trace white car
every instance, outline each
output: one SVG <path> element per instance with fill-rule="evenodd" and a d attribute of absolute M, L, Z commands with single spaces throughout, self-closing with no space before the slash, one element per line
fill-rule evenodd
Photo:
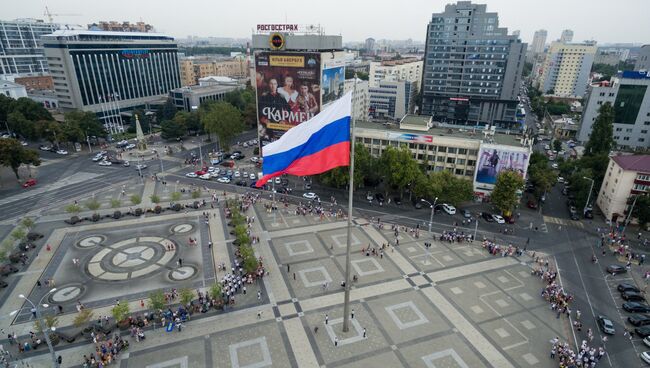
<path fill-rule="evenodd" d="M 230 183 L 230 179 L 226 177 L 221 177 L 217 179 L 217 182 L 222 183 Z"/>
<path fill-rule="evenodd" d="M 640 354 L 640 358 L 645 362 L 649 364 L 650 364 L 650 351 L 647 351 Z"/>
<path fill-rule="evenodd" d="M 210 180 L 211 176 L 211 174 L 209 173 L 205 173 L 207 174 L 204 174 L 198 177 L 201 179 L 206 180 Z"/>
<path fill-rule="evenodd" d="M 643 339 L 643 343 L 647 346 L 650 347 L 650 336 L 648 336 Z"/>
<path fill-rule="evenodd" d="M 214 172 L 219 170 L 215 167 L 212 166 L 208 168 L 208 172 L 212 173 L 213 172 Z"/>
<path fill-rule="evenodd" d="M 556 163 L 554 163 L 550 166 L 554 169 L 558 169 L 559 165 Z"/>
<path fill-rule="evenodd" d="M 197 174 L 193 172 L 188 172 L 190 173 L 186 173 L 185 176 L 189 178 L 197 178 L 198 176 Z"/>
<path fill-rule="evenodd" d="M 366 200 L 371 201 L 375 198 L 374 197 L 372 193 L 370 192 L 368 192 L 366 196 Z"/>
<path fill-rule="evenodd" d="M 281 184 L 281 179 L 280 177 L 276 177 L 274 180 L 275 184 Z"/>
<path fill-rule="evenodd" d="M 143 164 L 139 164 L 135 166 L 135 169 L 138 170 L 142 170 L 147 168 L 147 165 Z"/>
<path fill-rule="evenodd" d="M 22 146 L 28 146 L 28 143 L 26 141 L 22 141 L 20 142 Z"/>
<path fill-rule="evenodd" d="M 104 156 L 102 155 L 95 155 L 97 156 L 93 157 L 92 161 L 95 162 L 96 162 L 104 160 Z"/>
<path fill-rule="evenodd" d="M 443 210 L 448 214 L 451 215 L 455 215 L 456 213 L 456 209 L 454 206 L 444 203 L 442 205 Z"/>
<path fill-rule="evenodd" d="M 50 151 L 51 149 L 51 147 L 49 146 L 40 146 L 39 149 L 43 151 Z"/>
<path fill-rule="evenodd" d="M 493 213 L 492 218 L 499 224 L 505 224 L 505 220 L 502 216 L 494 214 Z"/>
<path fill-rule="evenodd" d="M 250 158 L 250 161 L 256 163 L 259 161 L 259 158 L 255 156 L 254 156 Z"/>
<path fill-rule="evenodd" d="M 255 175 L 256 174 L 251 173 L 250 175 L 249 173 L 249 179 L 254 180 L 256 180 L 257 179 Z"/>
<path fill-rule="evenodd" d="M 308 192 L 303 194 L 303 198 L 305 198 L 311 200 L 316 199 L 318 197 L 315 193 L 311 192 Z"/>
<path fill-rule="evenodd" d="M 557 182 L 560 183 L 564 183 L 565 179 L 562 177 L 558 177 Z"/>
<path fill-rule="evenodd" d="M 134 144 L 128 144 L 125 148 L 125 149 L 130 150 L 135 148 L 137 146 Z"/>
<path fill-rule="evenodd" d="M 241 175 L 242 174 L 238 171 L 236 171 L 235 170 L 234 175 L 235 178 L 239 178 Z"/>
<path fill-rule="evenodd" d="M 214 172 L 209 172 L 208 175 L 210 175 L 211 178 L 215 178 L 219 177 L 220 174 L 219 171 L 212 171 Z"/>
<path fill-rule="evenodd" d="M 97 163 L 101 166 L 110 166 L 113 164 L 109 161 L 104 160 Z"/>

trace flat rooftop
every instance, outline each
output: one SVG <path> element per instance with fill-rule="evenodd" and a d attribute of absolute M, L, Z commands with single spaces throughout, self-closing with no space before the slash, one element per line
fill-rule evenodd
<path fill-rule="evenodd" d="M 483 129 L 479 128 L 474 129 L 462 128 L 433 127 L 425 131 L 406 129 L 400 129 L 398 123 L 378 123 L 362 121 L 356 121 L 356 128 L 373 129 L 398 133 L 403 133 L 438 136 L 441 137 L 446 137 L 484 141 Z M 507 134 L 498 132 L 493 135 L 493 142 L 488 142 L 505 145 L 521 147 L 520 139 L 523 137 L 519 134 Z"/>

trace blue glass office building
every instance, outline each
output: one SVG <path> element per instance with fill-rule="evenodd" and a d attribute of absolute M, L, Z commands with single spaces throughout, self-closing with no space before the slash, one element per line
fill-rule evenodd
<path fill-rule="evenodd" d="M 151 33 L 90 31 L 80 30 L 60 30 L 42 37 L 45 54 L 61 109 L 65 110 L 78 109 L 95 112 L 105 123 L 110 132 L 121 130 L 121 112 L 146 106 L 150 102 L 164 99 L 172 89 L 180 87 L 180 74 L 177 53 L 177 46 L 172 37 Z"/>

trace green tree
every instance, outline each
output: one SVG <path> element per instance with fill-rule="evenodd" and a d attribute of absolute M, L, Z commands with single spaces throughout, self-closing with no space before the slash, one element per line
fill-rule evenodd
<path fill-rule="evenodd" d="M 154 194 L 153 193 L 150 197 L 151 202 L 155 204 L 159 204 L 161 200 L 159 196 Z"/>
<path fill-rule="evenodd" d="M 87 136 L 101 137 L 105 137 L 107 133 L 102 123 L 100 122 L 95 113 L 87 111 L 75 110 L 65 113 L 64 117 L 65 123 L 71 128 L 69 128 L 72 132 L 77 131 L 73 134 L 78 138 L 78 141 L 85 140 Z"/>
<path fill-rule="evenodd" d="M 0 139 L 0 165 L 10 167 L 14 173 L 17 179 L 20 179 L 18 173 L 18 168 L 23 164 L 39 166 L 41 162 L 38 153 L 34 150 L 24 148 L 17 140 L 9 138 L 10 139 Z"/>
<path fill-rule="evenodd" d="M 509 216 L 518 203 L 518 191 L 520 191 L 524 184 L 524 180 L 517 172 L 506 170 L 507 171 L 502 171 L 498 174 L 494 189 L 491 195 L 492 202 L 504 215 Z"/>
<path fill-rule="evenodd" d="M 31 217 L 26 217 L 22 219 L 20 224 L 23 227 L 28 231 L 34 226 L 35 222 Z"/>
<path fill-rule="evenodd" d="M 230 141 L 237 135 L 242 132 L 244 128 L 243 119 L 239 110 L 230 104 L 225 102 L 220 101 L 209 105 L 201 115 L 201 121 L 206 131 L 217 135 L 220 144 L 223 149 L 229 150 L 230 146 Z"/>
<path fill-rule="evenodd" d="M 469 200 L 471 200 L 474 194 L 473 188 L 473 184 L 470 180 L 459 178 L 454 175 L 449 171 L 445 170 L 440 172 L 433 173 L 430 175 L 430 179 L 433 183 L 432 188 L 440 188 L 440 193 L 435 193 L 433 198 L 438 197 L 438 203 L 449 203 L 454 205 L 458 205 Z"/>
<path fill-rule="evenodd" d="M 180 200 L 182 195 L 180 192 L 172 192 L 171 195 L 171 200 L 172 202 L 176 202 Z"/>
<path fill-rule="evenodd" d="M 79 205 L 75 204 L 71 204 L 65 207 L 65 211 L 71 214 L 75 215 L 79 213 L 82 209 Z"/>
<path fill-rule="evenodd" d="M 101 203 L 97 200 L 94 198 L 92 198 L 92 199 L 86 202 L 85 204 L 88 209 L 94 212 L 95 212 L 101 207 Z"/>
<path fill-rule="evenodd" d="M 69 121 L 65 121 L 61 126 L 61 134 L 56 136 L 60 141 L 64 141 L 76 143 L 79 142 L 84 141 L 86 137 L 85 133 L 80 126 L 76 123 Z"/>
<path fill-rule="evenodd" d="M 167 140 L 176 139 L 184 136 L 186 132 L 186 127 L 180 124 L 175 120 L 166 120 L 161 123 L 161 138 Z"/>
<path fill-rule="evenodd" d="M 113 307 L 111 311 L 112 315 L 116 322 L 124 321 L 129 315 L 130 313 L 130 308 L 127 300 L 121 300 Z"/>
<path fill-rule="evenodd" d="M 158 121 L 162 121 L 163 122 L 168 120 L 172 120 L 177 112 L 178 111 L 174 103 L 171 98 L 167 98 L 166 102 L 165 103 L 162 107 L 162 108 L 158 110 L 157 115 L 158 113 Z"/>
<path fill-rule="evenodd" d="M 34 122 L 41 120 L 53 120 L 53 118 L 48 111 L 42 104 L 31 99 L 26 97 L 22 97 L 13 101 L 10 108 L 10 112 L 17 112 L 21 114 L 28 120 Z"/>
<path fill-rule="evenodd" d="M 200 198 L 201 194 L 201 191 L 197 189 L 197 190 L 192 191 L 191 196 L 193 199 L 197 199 Z"/>
<path fill-rule="evenodd" d="M 553 149 L 558 152 L 562 150 L 562 143 L 561 141 L 556 139 L 556 140 L 553 141 Z"/>
<path fill-rule="evenodd" d="M 36 123 L 36 127 L 37 135 L 44 139 L 53 144 L 63 137 L 62 132 L 61 124 L 56 121 L 51 121 L 41 120 Z"/>
<path fill-rule="evenodd" d="M 613 138 L 613 132 L 614 112 L 611 103 L 607 102 L 601 106 L 599 110 L 599 114 L 592 126 L 592 131 L 585 146 L 585 156 L 589 156 L 604 153 L 608 154 L 614 146 L 615 142 Z"/>
<path fill-rule="evenodd" d="M 380 165 L 382 174 L 385 179 L 387 184 L 400 190 L 400 196 L 403 197 L 404 189 L 408 187 L 415 182 L 418 176 L 421 172 L 417 163 L 413 157 L 411 152 L 405 145 L 397 149 L 390 146 L 383 151 L 380 160 Z"/>
<path fill-rule="evenodd" d="M 643 228 L 650 222 L 650 196 L 646 195 L 640 195 L 636 198 L 636 202 L 633 211 L 632 215 L 638 220 L 640 226 Z"/>
<path fill-rule="evenodd" d="M 210 288 L 210 294 L 213 299 L 217 299 L 221 298 L 221 294 L 222 288 L 221 284 L 219 282 L 215 282 L 217 283 L 212 284 Z"/>
<path fill-rule="evenodd" d="M 193 291 L 189 288 L 181 288 L 179 291 L 179 297 L 180 301 L 183 305 L 187 305 L 188 304 L 194 299 L 194 295 Z"/>
<path fill-rule="evenodd" d="M 195 133 L 199 132 L 202 130 L 202 126 L 200 120 L 199 113 L 196 111 L 191 111 L 187 117 L 185 127 L 188 131 Z"/>
<path fill-rule="evenodd" d="M 118 199 L 111 199 L 111 208 L 119 208 L 121 205 L 121 201 Z"/>
<path fill-rule="evenodd" d="M 73 325 L 78 328 L 84 327 L 92 320 L 94 316 L 94 312 L 92 309 L 88 308 L 83 308 L 78 312 L 73 321 Z"/>
<path fill-rule="evenodd" d="M 44 315 L 43 318 L 46 328 L 49 330 L 57 327 L 59 323 L 58 318 L 57 318 L 53 315 Z M 43 333 L 43 327 L 40 322 L 39 320 L 35 320 L 34 327 L 38 334 L 39 333 Z"/>
<path fill-rule="evenodd" d="M 6 122 L 11 132 L 20 136 L 30 139 L 36 139 L 37 137 L 36 123 L 28 119 L 19 111 L 9 112 Z"/>
<path fill-rule="evenodd" d="M 166 301 L 164 292 L 160 289 L 152 291 L 149 295 L 149 302 L 148 304 L 149 308 L 155 311 L 161 310 L 165 307 Z"/>
<path fill-rule="evenodd" d="M 137 205 L 141 203 L 141 199 L 142 200 L 140 195 L 132 195 L 130 198 L 130 200 L 133 205 Z"/>
<path fill-rule="evenodd" d="M 12 238 L 17 241 L 21 241 L 25 239 L 27 235 L 27 233 L 24 228 L 20 227 L 18 227 L 10 234 L 11 238 Z"/>

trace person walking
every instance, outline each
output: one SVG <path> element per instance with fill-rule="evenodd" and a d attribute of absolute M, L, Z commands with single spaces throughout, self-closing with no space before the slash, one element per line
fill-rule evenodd
<path fill-rule="evenodd" d="M 353 308 L 351 311 L 351 319 L 354 319 L 355 314 L 355 310 Z"/>
<path fill-rule="evenodd" d="M 328 325 L 329 318 L 327 314 L 325 314 L 325 324 Z"/>

